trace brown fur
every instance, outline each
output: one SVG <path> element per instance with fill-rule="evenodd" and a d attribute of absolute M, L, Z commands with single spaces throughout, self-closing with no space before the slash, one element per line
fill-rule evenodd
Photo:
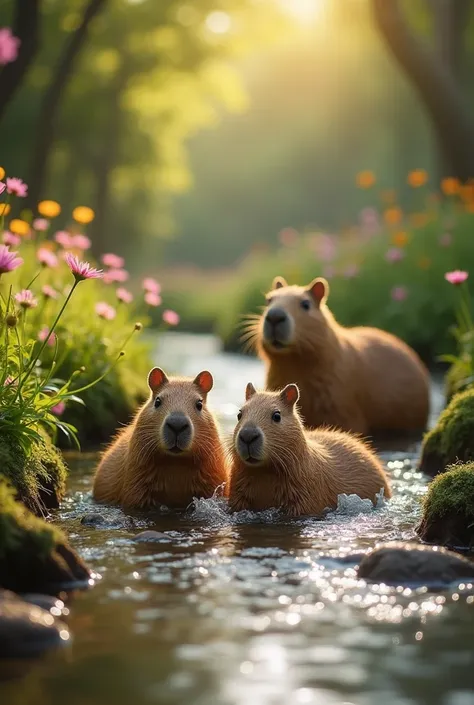
<path fill-rule="evenodd" d="M 429 377 L 426 369 L 414 351 L 398 338 L 379 329 L 365 327 L 345 328 L 338 324 L 325 303 L 329 290 L 326 280 L 316 279 L 309 287 L 289 286 L 282 279 L 276 279 L 267 299 L 269 306 L 277 305 L 290 314 L 294 322 L 292 339 L 284 349 L 276 350 L 263 339 L 263 315 L 250 323 L 247 334 L 249 341 L 255 343 L 259 354 L 266 364 L 266 389 L 277 390 L 290 383 L 297 383 L 301 393 L 300 408 L 305 425 L 310 428 L 327 425 L 365 435 L 385 431 L 406 432 L 422 430 L 426 426 L 429 410 Z M 300 308 L 303 297 L 310 300 L 311 308 L 307 311 Z"/>
<path fill-rule="evenodd" d="M 215 419 L 206 404 L 206 396 L 193 381 L 182 378 L 166 379 L 166 383 L 159 388 L 153 390 L 149 401 L 142 406 L 131 423 L 119 433 L 115 440 L 104 453 L 95 476 L 93 491 L 94 498 L 99 502 L 117 504 L 128 507 L 140 508 L 163 505 L 178 508 L 185 508 L 196 497 L 210 498 L 216 489 L 228 480 L 225 457 Z M 167 414 L 172 411 L 186 412 L 194 427 L 194 438 L 190 450 L 177 455 L 167 452 L 163 446 L 160 430 Z M 154 402 L 158 391 L 163 401 L 159 409 L 154 409 Z M 204 401 L 202 411 L 196 410 L 196 401 L 200 398 Z"/>
<path fill-rule="evenodd" d="M 259 511 L 274 507 L 280 508 L 286 513 L 293 516 L 321 514 L 325 508 L 336 508 L 338 494 L 355 494 L 363 499 L 367 498 L 374 502 L 377 493 L 383 488 L 385 498 L 392 497 L 388 480 L 380 463 L 367 444 L 348 433 L 326 429 L 305 432 L 298 412 L 292 404 L 285 400 L 285 391 L 296 385 L 290 385 L 281 393 L 257 392 L 249 385 L 248 400 L 242 408 L 242 417 L 234 432 L 229 500 L 231 511 L 250 510 Z M 260 428 L 264 435 L 264 456 L 259 464 L 250 465 L 242 460 L 237 450 L 237 435 L 244 424 L 249 423 Z M 280 424 L 272 421 L 272 413 L 278 409 L 281 414 Z"/>

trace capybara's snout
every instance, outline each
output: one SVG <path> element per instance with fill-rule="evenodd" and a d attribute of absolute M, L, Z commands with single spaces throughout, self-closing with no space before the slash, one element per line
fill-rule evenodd
<path fill-rule="evenodd" d="M 251 464 L 262 461 L 264 454 L 264 439 L 263 432 L 256 426 L 252 425 L 248 425 L 239 430 L 237 437 L 236 449 L 239 455 L 244 462 Z"/>
<path fill-rule="evenodd" d="M 163 443 L 167 451 L 175 453 L 186 451 L 191 447 L 194 433 L 194 429 L 191 421 L 188 416 L 179 412 L 169 413 L 165 420 L 162 429 L 162 437 Z"/>
<path fill-rule="evenodd" d="M 289 314 L 282 307 L 276 306 L 272 306 L 267 311 L 264 318 L 263 331 L 263 335 L 266 342 L 275 347 L 281 347 L 289 343 L 292 336 L 293 326 L 293 322 Z"/>

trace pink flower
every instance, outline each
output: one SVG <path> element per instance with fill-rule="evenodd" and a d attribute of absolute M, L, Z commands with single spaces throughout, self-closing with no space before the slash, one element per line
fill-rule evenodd
<path fill-rule="evenodd" d="M 4 182 L 0 181 L 0 194 L 2 194 L 5 190 L 6 188 L 6 184 Z"/>
<path fill-rule="evenodd" d="M 439 238 L 439 245 L 442 247 L 449 247 L 452 243 L 452 237 L 450 233 L 443 233 Z"/>
<path fill-rule="evenodd" d="M 72 238 L 70 234 L 66 231 L 58 231 L 54 236 L 55 241 L 63 247 L 66 248 L 71 247 L 72 243 Z"/>
<path fill-rule="evenodd" d="M 104 283 L 109 284 L 115 282 L 126 282 L 129 278 L 129 273 L 124 269 L 110 269 L 104 273 Z"/>
<path fill-rule="evenodd" d="M 162 301 L 161 297 L 156 293 L 149 291 L 148 290 L 145 294 L 144 299 L 146 303 L 150 306 L 156 307 L 160 305 Z"/>
<path fill-rule="evenodd" d="M 56 255 L 52 251 L 48 249 L 43 247 L 38 249 L 37 254 L 37 259 L 44 267 L 48 267 L 52 268 L 56 267 L 58 263 L 58 259 Z"/>
<path fill-rule="evenodd" d="M 23 264 L 23 259 L 17 256 L 17 252 L 10 252 L 8 247 L 4 245 L 0 245 L 0 275 L 9 272 L 13 271 Z"/>
<path fill-rule="evenodd" d="M 337 243 L 335 239 L 332 235 L 321 233 L 316 236 L 312 244 L 313 248 L 318 259 L 324 262 L 329 262 L 333 261 L 337 253 Z"/>
<path fill-rule="evenodd" d="M 445 279 L 450 283 L 454 285 L 459 285 L 466 281 L 469 277 L 469 273 L 465 271 L 461 270 L 455 270 L 450 272 L 445 273 Z"/>
<path fill-rule="evenodd" d="M 111 306 L 105 302 L 98 302 L 95 307 L 95 310 L 98 316 L 106 320 L 113 320 L 116 315 L 116 310 Z"/>
<path fill-rule="evenodd" d="M 15 234 L 12 233 L 8 231 L 4 231 L 3 236 L 3 243 L 8 246 L 16 246 L 20 244 L 21 240 L 21 238 Z"/>
<path fill-rule="evenodd" d="M 47 219 L 43 218 L 37 218 L 33 221 L 32 226 L 33 224 L 33 229 L 39 232 L 43 232 L 47 230 L 49 226 L 49 222 Z"/>
<path fill-rule="evenodd" d="M 70 253 L 66 253 L 65 260 L 75 278 L 76 282 L 82 281 L 88 279 L 102 278 L 103 274 L 102 270 L 95 269 L 87 262 L 81 261 L 74 255 Z"/>
<path fill-rule="evenodd" d="M 358 275 L 359 271 L 359 266 L 354 263 L 350 263 L 345 269 L 342 275 L 346 278 L 354 278 Z"/>
<path fill-rule="evenodd" d="M 42 290 L 43 295 L 46 299 L 50 298 L 51 299 L 57 299 L 58 295 L 58 292 L 52 287 L 48 285 L 43 285 Z"/>
<path fill-rule="evenodd" d="M 31 290 L 23 289 L 22 291 L 15 295 L 15 299 L 18 304 L 24 309 L 33 308 L 37 306 L 38 301 L 34 296 Z"/>
<path fill-rule="evenodd" d="M 123 269 L 125 262 L 124 258 L 112 253 L 107 253 L 102 256 L 102 263 L 106 266 L 112 269 Z"/>
<path fill-rule="evenodd" d="M 60 416 L 64 413 L 66 406 L 65 402 L 61 401 L 54 406 L 49 410 L 56 416 Z"/>
<path fill-rule="evenodd" d="M 408 296 L 408 290 L 403 286 L 396 286 L 392 288 L 391 292 L 391 296 L 392 300 L 401 302 L 402 301 L 406 300 Z"/>
<path fill-rule="evenodd" d="M 46 341 L 47 345 L 51 346 L 55 345 L 56 339 L 56 335 L 53 331 L 51 334 L 48 326 L 43 326 L 40 330 L 38 334 L 38 341 L 42 342 Z"/>
<path fill-rule="evenodd" d="M 279 239 L 282 245 L 286 247 L 291 247 L 297 245 L 299 240 L 299 234 L 297 230 L 291 227 L 283 228 L 279 233 Z"/>
<path fill-rule="evenodd" d="M 26 197 L 28 192 L 28 187 L 26 183 L 24 183 L 22 179 L 15 177 L 7 177 L 6 182 L 7 189 L 7 193 L 15 195 L 19 197 Z"/>
<path fill-rule="evenodd" d="M 400 261 L 406 256 L 403 250 L 399 248 L 390 248 L 385 255 L 386 260 L 391 263 L 395 263 Z"/>
<path fill-rule="evenodd" d="M 91 246 L 91 241 L 86 235 L 79 234 L 72 236 L 71 241 L 71 246 L 78 249 L 83 251 L 88 250 Z"/>
<path fill-rule="evenodd" d="M 163 321 L 169 325 L 173 326 L 177 326 L 178 325 L 180 321 L 180 317 L 179 316 L 175 311 L 171 310 L 165 310 L 162 315 L 162 317 Z"/>
<path fill-rule="evenodd" d="M 147 292 L 151 292 L 158 295 L 161 291 L 161 286 L 154 278 L 148 277 L 143 280 L 142 285 L 143 289 Z"/>
<path fill-rule="evenodd" d="M 12 34 L 10 28 L 6 27 L 0 29 L 0 65 L 5 65 L 16 60 L 18 55 L 21 40 Z"/>
<path fill-rule="evenodd" d="M 8 386 L 14 383 L 15 379 L 10 375 L 8 375 L 5 380 L 4 382 L 4 386 Z M 16 383 L 15 386 L 17 386 Z"/>
<path fill-rule="evenodd" d="M 116 291 L 116 295 L 118 300 L 124 303 L 131 303 L 133 299 L 133 294 L 129 291 L 123 287 L 119 287 Z"/>

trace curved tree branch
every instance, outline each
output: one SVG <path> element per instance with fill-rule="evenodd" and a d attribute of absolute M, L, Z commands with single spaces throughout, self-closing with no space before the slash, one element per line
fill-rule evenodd
<path fill-rule="evenodd" d="M 415 87 L 428 112 L 435 130 L 445 163 L 449 166 L 452 175 L 464 180 L 474 176 L 474 125 L 471 121 L 461 92 L 451 73 L 449 66 L 445 64 L 411 32 L 402 14 L 399 0 L 372 0 L 372 10 L 377 25 L 392 53 Z"/>
<path fill-rule="evenodd" d="M 40 11 L 40 0 L 16 0 L 15 16 L 12 29 L 14 35 L 19 38 L 21 42 L 17 59 L 3 68 L 0 74 L 0 120 L 2 119 L 8 105 L 21 85 L 29 67 L 39 47 Z"/>

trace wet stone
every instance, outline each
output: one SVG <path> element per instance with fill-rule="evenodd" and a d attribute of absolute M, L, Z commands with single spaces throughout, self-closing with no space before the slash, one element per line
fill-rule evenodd
<path fill-rule="evenodd" d="M 69 641 L 69 632 L 67 626 L 62 622 L 54 618 L 51 613 L 35 605 L 30 604 L 9 593 L 1 592 L 0 597 L 0 658 L 9 658 L 30 657 L 38 655 L 46 650 L 64 645 Z"/>
<path fill-rule="evenodd" d="M 415 584 L 437 586 L 447 585 L 456 581 L 466 579 L 474 579 L 474 563 L 444 548 L 414 544 L 405 544 L 401 542 L 391 542 L 376 548 L 364 556 L 358 569 L 358 577 L 374 582 L 383 583 L 390 585 L 411 585 Z"/>
<path fill-rule="evenodd" d="M 90 513 L 83 516 L 81 520 L 81 524 L 92 527 L 101 527 L 107 525 L 107 521 L 104 516 L 98 513 Z"/>
<path fill-rule="evenodd" d="M 152 530 L 146 530 L 136 535 L 133 539 L 136 542 L 142 543 L 151 542 L 158 542 L 171 541 L 170 537 L 165 534 L 164 533 Z"/>
<path fill-rule="evenodd" d="M 41 608 L 47 611 L 54 609 L 62 613 L 65 608 L 64 602 L 56 597 L 48 595 L 31 593 L 20 594 L 19 597 L 26 602 Z"/>

